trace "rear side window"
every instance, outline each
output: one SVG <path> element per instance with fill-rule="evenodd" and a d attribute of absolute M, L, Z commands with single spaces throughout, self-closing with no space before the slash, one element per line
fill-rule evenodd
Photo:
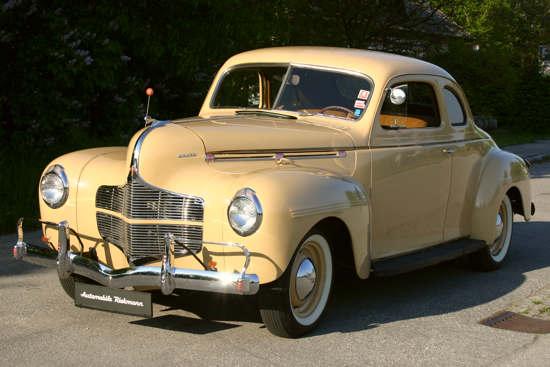
<path fill-rule="evenodd" d="M 418 128 L 439 127 L 441 123 L 436 96 L 433 88 L 430 84 L 422 82 L 411 82 L 407 83 L 400 83 L 392 86 L 386 94 L 385 100 L 381 110 L 380 119 L 380 124 L 383 128 L 390 129 L 403 129 Z M 400 89 L 399 94 L 404 97 L 404 101 L 392 97 L 392 89 Z"/>
<path fill-rule="evenodd" d="M 456 94 L 451 90 L 449 88 L 445 88 L 443 91 L 445 102 L 447 108 L 449 120 L 453 126 L 458 126 L 466 124 L 466 116 L 464 110 L 460 101 Z"/>

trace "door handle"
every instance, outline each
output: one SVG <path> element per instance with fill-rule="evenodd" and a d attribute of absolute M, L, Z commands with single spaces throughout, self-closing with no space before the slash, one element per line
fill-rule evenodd
<path fill-rule="evenodd" d="M 443 153 L 452 154 L 454 153 L 456 149 L 453 147 L 446 147 L 448 148 L 443 148 L 442 151 Z"/>

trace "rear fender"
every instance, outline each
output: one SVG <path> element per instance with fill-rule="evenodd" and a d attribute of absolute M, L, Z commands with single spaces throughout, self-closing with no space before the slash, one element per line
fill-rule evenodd
<path fill-rule="evenodd" d="M 531 216 L 531 195 L 528 169 L 523 159 L 511 153 L 502 150 L 498 148 L 493 148 L 486 156 L 479 182 L 477 194 L 476 195 L 472 217 L 472 238 L 482 240 L 488 243 L 492 243 L 496 237 L 496 229 L 495 222 L 498 209 L 503 198 L 511 187 L 516 187 L 521 195 L 524 215 L 525 219 L 529 220 Z"/>

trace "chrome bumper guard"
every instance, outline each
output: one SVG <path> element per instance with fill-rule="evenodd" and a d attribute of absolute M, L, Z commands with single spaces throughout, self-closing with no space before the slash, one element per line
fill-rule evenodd
<path fill-rule="evenodd" d="M 176 289 L 194 290 L 229 294 L 248 295 L 256 294 L 259 289 L 259 279 L 257 275 L 246 273 L 250 260 L 250 253 L 246 247 L 237 243 L 202 242 L 206 244 L 212 244 L 240 248 L 245 258 L 245 262 L 240 273 L 218 272 L 214 270 L 199 270 L 179 268 L 174 267 L 174 249 L 175 241 L 174 236 L 170 234 L 165 237 L 165 247 L 160 266 L 137 266 L 121 269 L 113 269 L 92 259 L 70 251 L 70 229 L 66 220 L 58 224 L 59 244 L 57 255 L 57 270 L 60 279 L 65 279 L 75 274 L 88 278 L 102 285 L 112 288 L 141 287 L 158 287 L 164 295 L 169 295 Z M 22 218 L 18 223 L 18 240 L 13 249 L 13 254 L 16 259 L 21 259 L 27 255 L 29 245 L 24 242 L 23 235 Z"/>

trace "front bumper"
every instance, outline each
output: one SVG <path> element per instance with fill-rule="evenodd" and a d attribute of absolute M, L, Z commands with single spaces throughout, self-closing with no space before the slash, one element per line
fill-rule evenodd
<path fill-rule="evenodd" d="M 228 294 L 249 295 L 257 294 L 259 287 L 259 279 L 257 275 L 245 273 L 251 260 L 248 249 L 241 244 L 233 243 L 223 243 L 203 242 L 204 243 L 240 248 L 246 260 L 240 273 L 219 272 L 214 270 L 199 270 L 179 268 L 174 267 L 174 247 L 175 241 L 173 235 L 167 235 L 165 239 L 165 247 L 160 266 L 133 266 L 122 269 L 113 269 L 91 258 L 70 251 L 70 231 L 69 224 L 65 221 L 58 224 L 59 244 L 57 254 L 57 270 L 60 279 L 65 279 L 74 274 L 90 279 L 104 286 L 112 288 L 145 287 L 160 288 L 163 294 L 168 295 L 177 289 L 193 290 Z M 18 242 L 13 248 L 13 254 L 16 259 L 20 259 L 29 254 L 31 246 L 26 244 L 23 239 L 22 219 L 18 223 Z"/>

